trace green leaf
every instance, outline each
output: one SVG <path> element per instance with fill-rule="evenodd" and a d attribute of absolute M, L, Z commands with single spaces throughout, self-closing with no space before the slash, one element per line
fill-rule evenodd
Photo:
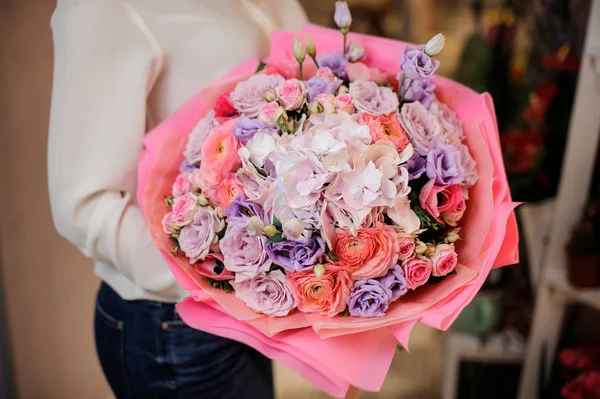
<path fill-rule="evenodd" d="M 225 225 L 220 231 L 216 233 L 217 236 L 219 240 L 223 239 L 224 236 L 227 228 L 227 225 Z"/>
<path fill-rule="evenodd" d="M 283 229 L 282 228 L 282 224 L 280 220 L 275 216 L 273 216 L 273 225 L 279 230 Z"/>
<path fill-rule="evenodd" d="M 256 71 L 255 69 L 255 74 L 263 70 L 267 65 L 267 64 L 262 61 L 260 61 L 259 66 L 258 64 Z"/>
<path fill-rule="evenodd" d="M 230 293 L 234 292 L 234 288 L 231 285 L 229 281 L 225 281 L 212 279 L 210 278 L 206 278 L 206 281 L 213 287 L 224 291 Z"/>
<path fill-rule="evenodd" d="M 329 248 L 330 247 L 326 247 L 325 251 L 327 256 L 330 260 L 334 261 L 340 259 L 337 256 L 333 254 Z"/>
<path fill-rule="evenodd" d="M 279 242 L 284 240 L 282 233 L 278 232 L 276 233 L 268 239 L 265 245 L 270 245 L 268 244 Z"/>

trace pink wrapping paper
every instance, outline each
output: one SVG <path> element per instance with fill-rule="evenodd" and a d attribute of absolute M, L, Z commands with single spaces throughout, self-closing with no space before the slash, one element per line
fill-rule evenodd
<path fill-rule="evenodd" d="M 145 151 L 140 159 L 138 197 L 154 239 L 181 286 L 191 295 L 177 307 L 182 317 L 191 327 L 246 343 L 269 357 L 280 361 L 334 397 L 343 397 L 350 385 L 369 391 L 378 391 L 383 383 L 398 342 L 407 347 L 411 329 L 417 321 L 442 330 L 447 329 L 478 291 L 492 268 L 517 263 L 518 234 L 513 209 L 517 204 L 512 202 L 503 165 L 495 115 L 491 98 L 488 94 L 481 95 L 455 82 L 436 77 L 436 95 L 463 119 L 467 143 L 477 164 L 480 180 L 470 191 L 468 209 L 463 221 L 462 241 L 457 247 L 460 263 L 456 274 L 435 285 L 427 286 L 404 296 L 392 305 L 386 316 L 380 318 L 328 317 L 296 312 L 285 318 L 275 318 L 255 313 L 232 295 L 211 288 L 202 278 L 211 275 L 212 267 L 192 266 L 184 257 L 171 257 L 168 237 L 162 231 L 161 220 L 167 209 L 162 199 L 168 194 L 183 158 L 183 151 L 189 132 L 212 107 L 217 96 L 234 88 L 236 83 L 252 74 L 258 64 L 258 60 L 248 60 L 193 98 L 183 107 L 145 137 Z M 360 41 L 369 56 L 364 63 L 395 75 L 405 43 L 357 34 L 350 34 L 348 39 Z M 293 75 L 298 69 L 291 63 L 294 33 L 280 31 L 273 35 L 269 63 L 285 63 L 285 72 Z M 341 45 L 339 32 L 307 24 L 304 30 L 310 33 L 320 53 L 337 50 Z M 314 67 L 309 62 L 304 70 L 307 75 L 314 74 Z"/>

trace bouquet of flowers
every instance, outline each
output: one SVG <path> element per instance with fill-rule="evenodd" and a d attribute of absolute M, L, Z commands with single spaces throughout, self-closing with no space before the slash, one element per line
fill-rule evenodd
<path fill-rule="evenodd" d="M 441 33 L 422 46 L 406 46 L 400 42 L 349 33 L 351 16 L 345 3 L 337 3 L 335 19 L 342 33 L 307 25 L 304 43 L 293 32 L 276 32 L 272 38 L 271 56 L 265 63 L 249 60 L 205 90 L 145 137 L 146 150 L 140 162 L 139 199 L 155 240 L 189 298 L 177 306 L 182 318 L 195 328 L 245 342 L 270 357 L 282 361 L 334 396 L 342 396 L 351 384 L 367 391 L 380 389 L 398 341 L 406 345 L 411 327 L 419 321 L 445 330 L 480 287 L 491 268 L 517 262 L 516 228 L 489 96 L 481 96 L 457 84 L 434 76 L 439 63 L 434 57 L 445 47 Z"/>

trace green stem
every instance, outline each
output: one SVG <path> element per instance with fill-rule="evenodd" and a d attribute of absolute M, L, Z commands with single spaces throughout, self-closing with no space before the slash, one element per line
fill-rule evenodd
<path fill-rule="evenodd" d="M 345 56 L 347 53 L 347 32 L 343 32 L 343 55 Z"/>
<path fill-rule="evenodd" d="M 303 77 L 303 62 L 299 62 L 299 80 L 301 81 Z"/>
<path fill-rule="evenodd" d="M 320 67 L 316 59 L 316 57 L 311 56 L 312 59 L 317 69 L 321 68 Z"/>
<path fill-rule="evenodd" d="M 401 96 L 400 101 L 400 103 L 401 105 L 404 100 L 404 96 L 408 90 L 411 86 L 414 81 L 414 80 L 415 79 L 411 80 L 409 84 L 406 89 L 407 90 L 404 90 Z M 404 82 L 404 78 L 403 76 L 403 80 Z"/>

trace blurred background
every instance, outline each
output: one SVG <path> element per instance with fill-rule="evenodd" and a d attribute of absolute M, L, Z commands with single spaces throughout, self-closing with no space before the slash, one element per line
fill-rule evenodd
<path fill-rule="evenodd" d="M 600 398 L 600 165 L 597 152 L 600 122 L 600 0 L 350 0 L 354 22 L 351 30 L 423 44 L 438 31 L 446 34 L 446 46 L 440 57 L 440 74 L 457 80 L 479 92 L 489 91 L 494 99 L 506 167 L 514 200 L 526 203 L 517 210 L 521 235 L 521 264 L 493 271 L 483 289 L 448 333 L 417 326 L 411 337 L 410 354 L 399 349 L 381 393 L 364 393 L 363 398 L 400 398 L 404 399 L 451 398 Z M 0 222 L 0 398 L 110 398 L 110 393 L 95 356 L 92 330 L 93 302 L 99 282 L 93 274 L 90 261 L 55 233 L 50 214 L 46 178 L 46 142 L 52 67 L 52 46 L 49 20 L 56 4 L 51 0 L 0 0 L 0 209 L 4 210 Z M 323 394 L 284 367 L 276 365 L 277 398 L 327 398 Z M 301 0 L 312 23 L 331 26 L 334 0 Z"/>

